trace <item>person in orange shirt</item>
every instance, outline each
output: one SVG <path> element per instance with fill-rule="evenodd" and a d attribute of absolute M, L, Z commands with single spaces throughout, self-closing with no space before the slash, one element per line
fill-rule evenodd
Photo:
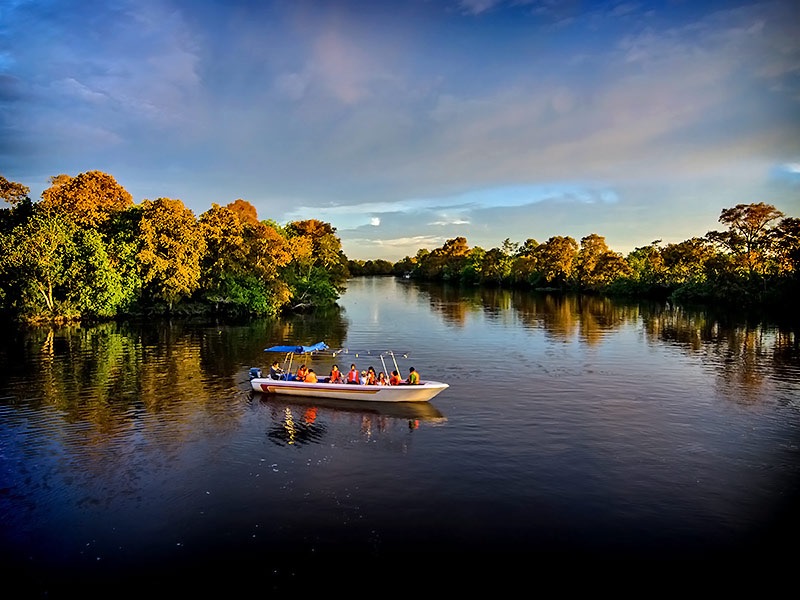
<path fill-rule="evenodd" d="M 403 382 L 398 372 L 399 371 L 393 370 L 389 380 L 389 385 L 399 385 L 403 383 Z"/>
<path fill-rule="evenodd" d="M 374 368 L 370 365 L 366 374 L 366 379 L 365 384 L 370 385 L 377 385 L 377 377 Z"/>
<path fill-rule="evenodd" d="M 304 379 L 305 382 L 310 383 L 317 383 L 318 379 L 313 369 L 309 369 Z"/>
<path fill-rule="evenodd" d="M 351 364 L 350 369 L 348 373 L 346 383 L 351 384 L 360 384 L 360 376 L 355 364 Z"/>
<path fill-rule="evenodd" d="M 305 381 L 308 372 L 307 368 L 305 364 L 302 364 L 298 369 L 296 373 L 296 380 L 301 381 Z"/>

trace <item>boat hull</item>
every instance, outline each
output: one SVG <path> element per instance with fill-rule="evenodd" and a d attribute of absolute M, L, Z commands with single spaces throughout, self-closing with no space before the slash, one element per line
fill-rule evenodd
<path fill-rule="evenodd" d="M 276 380 L 268 378 L 252 378 L 251 383 L 253 391 L 266 394 L 312 397 L 346 400 L 376 402 L 427 402 L 450 386 L 446 383 L 427 381 L 417 385 L 411 385 L 407 384 L 391 386 L 319 383 L 309 383 L 291 380 Z"/>

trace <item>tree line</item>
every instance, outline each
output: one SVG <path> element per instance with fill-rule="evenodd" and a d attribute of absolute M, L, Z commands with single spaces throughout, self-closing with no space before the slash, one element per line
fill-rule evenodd
<path fill-rule="evenodd" d="M 75 176 L 55 175 L 37 203 L 29 199 L 29 188 L 0 176 L 0 197 L 11 206 L 0 210 L 0 315 L 23 322 L 107 319 L 122 316 L 166 314 L 276 315 L 284 311 L 310 310 L 335 304 L 348 277 L 347 260 L 333 226 L 314 219 L 291 222 L 283 226 L 269 220 L 260 221 L 252 204 L 240 199 L 225 206 L 215 205 L 198 217 L 178 199 L 161 198 L 134 203 L 131 195 L 109 174 L 92 170 Z"/>
<path fill-rule="evenodd" d="M 315 219 L 279 224 L 271 220 L 259 220 L 253 205 L 240 199 L 224 206 L 216 204 L 198 217 L 179 200 L 164 197 L 135 204 L 130 194 L 107 173 L 91 171 L 74 176 L 55 175 L 37 203 L 30 200 L 28 187 L 0 176 L 0 197 L 11 206 L 0 209 L 0 315 L 25 322 L 106 319 L 115 317 L 159 314 L 245 316 L 274 316 L 287 311 L 307 311 L 336 304 L 350 276 L 389 275 L 473 285 L 669 299 L 677 303 L 716 303 L 766 307 L 790 305 L 800 292 L 800 219 L 788 217 L 768 203 L 742 204 L 720 211 L 722 229 L 678 243 L 663 244 L 659 239 L 624 256 L 609 249 L 603 236 L 593 233 L 578 241 L 568 236 L 553 236 L 541 244 L 530 238 L 519 244 L 507 239 L 497 248 L 470 247 L 464 237 L 452 238 L 435 250 L 421 249 L 397 262 L 348 260 L 332 225 Z"/>
<path fill-rule="evenodd" d="M 506 239 L 501 246 L 487 250 L 478 246 L 470 247 L 464 237 L 452 238 L 434 250 L 421 249 L 414 255 L 392 264 L 387 261 L 349 261 L 351 274 L 394 274 L 422 280 L 451 282 L 463 285 L 487 285 L 540 290 L 617 295 L 670 300 L 677 303 L 712 303 L 751 307 L 779 308 L 791 306 L 800 295 L 800 219 L 787 216 L 770 204 L 754 203 L 721 210 L 719 221 L 724 228 L 678 243 L 663 244 L 660 239 L 633 250 L 625 256 L 608 248 L 604 238 L 594 232 L 578 241 L 568 236 L 554 236 L 542 243 L 530 238 L 519 244 Z"/>

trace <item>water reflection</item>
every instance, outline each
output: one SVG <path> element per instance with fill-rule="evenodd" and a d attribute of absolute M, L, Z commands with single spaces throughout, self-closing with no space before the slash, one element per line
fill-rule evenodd
<path fill-rule="evenodd" d="M 346 335 L 347 324 L 340 311 L 292 319 L 257 320 L 246 324 L 196 324 L 178 321 L 165 321 L 150 323 L 108 323 L 97 325 L 10 331 L 5 344 L 0 345 L 0 380 L 8 382 L 4 393 L 22 399 L 32 406 L 49 406 L 63 412 L 69 421 L 87 420 L 103 427 L 114 427 L 115 421 L 126 420 L 131 409 L 144 409 L 149 412 L 174 411 L 179 404 L 214 404 L 221 394 L 236 389 L 242 378 L 242 364 L 259 364 L 263 359 L 263 348 L 268 342 L 285 343 L 289 340 L 319 338 L 329 340 L 332 345 L 340 344 Z"/>
<path fill-rule="evenodd" d="M 271 423 L 267 437 L 279 446 L 298 446 L 323 443 L 330 424 L 344 425 L 343 429 L 366 440 L 376 436 L 415 430 L 424 425 L 440 425 L 446 422 L 446 416 L 430 402 L 408 403 L 369 403 L 354 401 L 296 397 L 289 399 L 277 396 L 253 393 L 253 399 L 269 409 Z"/>
<path fill-rule="evenodd" d="M 292 318 L 253 321 L 245 324 L 193 324 L 189 322 L 124 323 L 6 331 L 6 343 L 0 345 L 0 396 L 33 407 L 47 406 L 58 411 L 68 423 L 88 422 L 99 435 L 127 429 L 139 413 L 156 414 L 166 412 L 188 421 L 196 409 L 224 414 L 220 398 L 233 397 L 246 388 L 246 368 L 264 363 L 263 347 L 268 344 L 325 341 L 333 348 L 347 343 L 349 322 L 345 310 L 335 308 L 326 313 Z M 745 398 L 761 390 L 767 377 L 790 384 L 797 381 L 800 350 L 796 329 L 762 322 L 736 321 L 701 310 L 688 310 L 662 303 L 628 302 L 591 296 L 559 295 L 495 289 L 464 289 L 453 286 L 396 282 L 390 297 L 380 298 L 382 308 L 395 314 L 423 302 L 449 327 L 466 328 L 471 320 L 480 319 L 499 326 L 498 331 L 542 332 L 547 339 L 562 342 L 575 342 L 588 348 L 598 346 L 613 333 L 627 328 L 643 337 L 654 349 L 666 344 L 716 370 L 723 385 L 741 387 Z"/>
<path fill-rule="evenodd" d="M 555 540 L 585 556 L 645 556 L 672 549 L 677 557 L 748 543 L 797 506 L 800 357 L 796 328 L 658 304 L 493 290 L 465 290 L 384 279 L 352 282 L 339 310 L 323 315 L 232 324 L 161 322 L 10 331 L 0 337 L 0 488 L 0 535 L 16 565 L 30 569 L 31 582 L 41 581 L 58 567 L 96 583 L 96 573 L 109 569 L 153 580 L 149 567 L 214 565 L 225 555 L 238 572 L 268 573 L 272 556 L 286 557 L 293 577 L 312 555 L 326 562 L 341 546 L 363 549 L 382 560 L 404 549 L 471 553 L 483 559 L 502 547 L 548 554 Z M 265 364 L 265 346 L 299 341 L 352 347 L 408 349 L 425 376 L 441 375 L 452 386 L 432 403 L 405 405 L 337 402 L 256 395 L 249 390 L 248 368 Z"/>
<path fill-rule="evenodd" d="M 518 324 L 529 330 L 542 330 L 549 339 L 565 342 L 577 341 L 590 347 L 599 345 L 612 333 L 625 328 L 640 330 L 652 346 L 659 346 L 666 342 L 690 356 L 703 359 L 716 368 L 723 380 L 750 390 L 758 389 L 766 377 L 773 376 L 788 383 L 798 379 L 797 365 L 800 355 L 800 341 L 796 324 L 774 324 L 767 320 L 737 319 L 728 314 L 719 314 L 709 309 L 687 309 L 664 302 L 630 301 L 593 296 L 536 293 L 516 290 L 462 288 L 448 285 L 420 284 L 419 292 L 446 324 L 464 327 L 470 316 L 480 315 L 488 320 L 502 320 L 504 324 Z"/>

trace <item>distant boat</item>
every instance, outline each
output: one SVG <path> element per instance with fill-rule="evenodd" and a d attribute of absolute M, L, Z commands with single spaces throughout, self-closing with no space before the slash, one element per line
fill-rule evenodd
<path fill-rule="evenodd" d="M 382 385 L 370 385 L 339 383 L 329 383 L 329 377 L 318 377 L 318 382 L 312 383 L 297 380 L 290 372 L 296 355 L 314 355 L 327 351 L 328 347 L 323 341 L 311 346 L 274 346 L 265 348 L 265 352 L 285 353 L 283 372 L 275 378 L 270 376 L 264 377 L 260 368 L 250 368 L 250 383 L 253 391 L 260 393 L 312 397 L 338 400 L 380 402 L 427 402 L 449 387 L 447 383 L 429 380 L 423 380 L 418 384 Z M 399 372 L 393 351 L 377 354 L 383 363 L 386 356 L 391 357 L 395 368 Z M 331 352 L 332 356 L 346 353 L 345 350 Z M 384 362 L 384 372 L 388 371 Z"/>

